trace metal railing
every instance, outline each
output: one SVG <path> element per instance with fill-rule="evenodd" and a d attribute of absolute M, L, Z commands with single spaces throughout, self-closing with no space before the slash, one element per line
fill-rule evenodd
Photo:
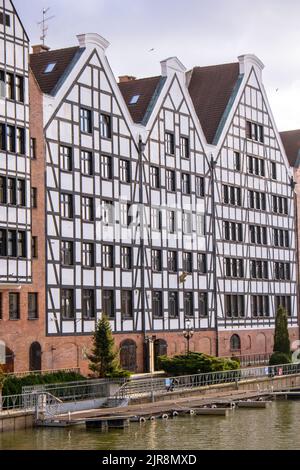
<path fill-rule="evenodd" d="M 250 381 L 255 379 L 280 376 L 285 375 L 300 374 L 300 363 L 298 364 L 289 364 L 278 366 L 274 366 L 251 368 L 242 369 L 230 371 L 224 371 L 209 373 L 205 373 L 194 375 L 150 379 L 131 381 L 126 382 L 115 395 L 118 398 L 129 398 L 146 396 L 150 396 L 154 394 L 176 391 L 181 391 L 204 387 L 230 383 L 237 383 L 241 381 Z"/>
<path fill-rule="evenodd" d="M 113 385 L 119 387 L 123 386 L 126 380 L 127 379 L 93 379 L 91 380 L 85 380 L 78 382 L 70 382 L 58 384 L 27 386 L 22 388 L 22 393 L 29 401 L 37 393 L 49 393 L 59 399 L 63 402 L 76 401 L 98 398 L 105 398 L 110 396 L 109 388 Z"/>
<path fill-rule="evenodd" d="M 60 373 L 76 373 L 80 374 L 80 368 L 67 368 L 62 369 L 54 369 L 50 370 L 34 371 L 30 371 L 16 372 L 4 374 L 6 378 L 7 377 L 22 377 L 30 375 L 38 375 L 38 376 L 42 375 Z"/>
<path fill-rule="evenodd" d="M 221 359 L 227 359 L 238 360 L 242 369 L 244 367 L 268 365 L 272 353 L 255 354 L 251 355 L 235 355 L 234 352 L 232 356 L 221 357 L 223 358 Z"/>
<path fill-rule="evenodd" d="M 22 411 L 24 412 L 29 411 L 33 411 L 34 409 L 34 405 L 32 402 L 31 404 L 26 402 L 24 395 L 11 395 L 7 396 L 0 396 L 0 414 L 1 416 L 1 412 L 14 411 Z"/>

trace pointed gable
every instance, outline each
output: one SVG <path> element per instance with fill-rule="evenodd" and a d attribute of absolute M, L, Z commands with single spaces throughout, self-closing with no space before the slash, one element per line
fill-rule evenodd
<path fill-rule="evenodd" d="M 291 130 L 293 131 L 289 131 L 281 132 L 280 134 L 288 159 L 291 166 L 292 167 L 298 167 L 300 162 L 300 130 Z"/>
<path fill-rule="evenodd" d="M 190 72 L 189 91 L 192 100 L 197 114 L 208 142 L 213 143 L 215 137 L 223 116 L 237 85 L 240 73 L 239 68 L 239 63 L 232 63 L 213 66 L 203 67 L 196 67 Z"/>

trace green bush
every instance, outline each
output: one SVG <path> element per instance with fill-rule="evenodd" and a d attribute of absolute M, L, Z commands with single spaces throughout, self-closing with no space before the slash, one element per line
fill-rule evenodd
<path fill-rule="evenodd" d="M 231 359 L 224 359 L 211 356 L 201 353 L 193 352 L 187 355 L 178 355 L 171 358 L 166 356 L 161 356 L 159 359 L 159 367 L 167 373 L 167 374 L 172 376 L 189 375 L 222 371 L 237 370 L 240 366 L 239 362 Z"/>
<path fill-rule="evenodd" d="M 287 354 L 280 352 L 274 352 L 271 357 L 269 363 L 270 366 L 277 365 L 290 364 L 291 362 L 291 357 Z"/>
<path fill-rule="evenodd" d="M 57 372 L 55 373 L 49 373 L 44 375 L 32 374 L 26 375 L 28 376 L 18 377 L 11 375 L 5 378 L 2 392 L 3 396 L 13 395 L 17 395 L 22 393 L 22 387 L 28 386 L 48 384 L 65 383 L 86 380 L 84 376 L 74 372 Z"/>

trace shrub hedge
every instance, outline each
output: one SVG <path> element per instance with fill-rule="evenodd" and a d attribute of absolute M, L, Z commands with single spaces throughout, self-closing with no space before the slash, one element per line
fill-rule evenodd
<path fill-rule="evenodd" d="M 171 358 L 166 356 L 161 356 L 159 359 L 159 367 L 171 376 L 190 375 L 213 372 L 235 370 L 240 369 L 240 364 L 238 360 L 232 359 L 227 359 L 219 358 L 201 353 L 192 352 L 192 353 L 185 355 L 178 355 Z"/>
<path fill-rule="evenodd" d="M 291 364 L 291 356 L 281 352 L 274 352 L 271 357 L 269 363 L 270 366 L 275 365 Z"/>
<path fill-rule="evenodd" d="M 46 384 L 65 383 L 77 381 L 86 380 L 86 377 L 82 376 L 82 375 L 75 372 L 66 372 L 62 372 L 48 373 L 44 375 L 30 374 L 26 376 L 20 377 L 12 376 L 5 377 L 3 385 L 2 396 L 17 395 L 22 393 L 22 387 L 27 386 L 39 385 Z"/>

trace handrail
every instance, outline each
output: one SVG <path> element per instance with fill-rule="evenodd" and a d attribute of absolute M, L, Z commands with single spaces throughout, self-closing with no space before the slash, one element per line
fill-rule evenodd
<path fill-rule="evenodd" d="M 61 369 L 56 369 L 37 371 L 25 371 L 21 372 L 5 373 L 4 376 L 7 377 L 21 377 L 29 375 L 40 375 L 53 374 L 62 372 L 69 373 L 80 373 L 80 368 L 65 368 Z"/>

